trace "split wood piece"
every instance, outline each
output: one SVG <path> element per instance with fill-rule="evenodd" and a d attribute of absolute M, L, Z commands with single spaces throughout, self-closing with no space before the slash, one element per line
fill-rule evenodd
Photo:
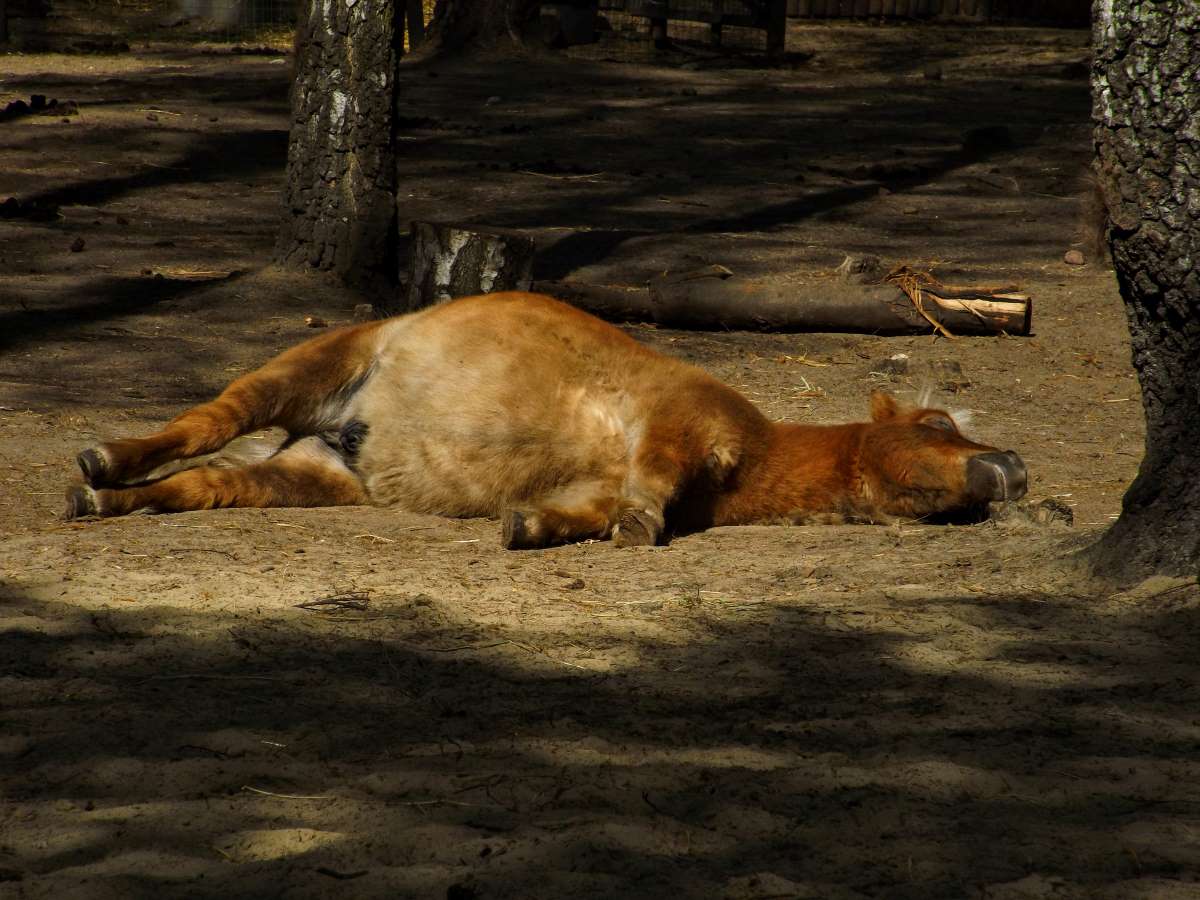
<path fill-rule="evenodd" d="M 531 238 L 517 234 L 444 223 L 414 222 L 412 226 L 407 288 L 401 290 L 395 307 L 389 313 L 408 312 L 458 297 L 507 290 L 528 290 L 530 286 L 534 244 Z"/>
<path fill-rule="evenodd" d="M 970 286 L 952 286 L 943 284 L 928 272 L 915 270 L 907 266 L 900 266 L 888 274 L 884 281 L 899 287 L 909 299 L 915 309 L 937 332 L 948 338 L 954 338 L 954 333 L 949 326 L 948 319 L 962 313 L 976 317 L 986 333 L 1002 332 L 1028 335 L 1031 326 L 1032 300 L 1015 286 L 989 288 Z M 1001 324 L 1018 314 L 1022 316 L 1020 329 Z M 973 329 L 958 328 L 963 333 L 979 333 Z"/>

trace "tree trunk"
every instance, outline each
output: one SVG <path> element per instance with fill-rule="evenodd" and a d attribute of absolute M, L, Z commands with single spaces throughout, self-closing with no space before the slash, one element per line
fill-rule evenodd
<path fill-rule="evenodd" d="M 350 282 L 386 294 L 394 293 L 399 259 L 395 153 L 397 64 L 403 52 L 405 14 L 414 6 L 409 0 L 309 0 L 302 4 L 296 36 L 295 64 L 284 217 L 276 247 L 277 261 L 333 271 Z M 425 57 L 444 51 L 519 41 L 522 29 L 536 19 L 540 5 L 536 0 L 440 0 L 420 51 Z"/>
<path fill-rule="evenodd" d="M 426 37 L 425 52 L 434 53 L 460 50 L 472 47 L 488 47 L 521 44 L 523 36 L 539 12 L 540 0 L 438 0 Z"/>
<path fill-rule="evenodd" d="M 1099 184 L 1108 210 L 1108 239 L 1131 334 L 1133 363 L 1141 384 L 1147 423 L 1145 455 L 1137 477 L 1125 495 L 1119 519 L 1087 556 L 1097 574 L 1126 583 L 1151 574 L 1196 575 L 1200 566 L 1200 234 L 1200 17 L 1195 0 L 1097 0 L 1094 9 L 1093 111 Z"/>
<path fill-rule="evenodd" d="M 296 44 L 296 74 L 293 90 L 284 220 L 277 244 L 277 258 L 283 262 L 333 270 L 354 283 L 367 284 L 394 279 L 396 246 L 394 134 L 396 67 L 402 48 L 404 0 L 311 0 L 300 14 Z"/>

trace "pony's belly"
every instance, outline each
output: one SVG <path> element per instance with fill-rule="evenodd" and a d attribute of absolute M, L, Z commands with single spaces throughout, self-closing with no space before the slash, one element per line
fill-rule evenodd
<path fill-rule="evenodd" d="M 557 473 L 551 472 L 545 464 L 511 452 L 509 448 L 480 445 L 446 445 L 425 440 L 413 442 L 406 446 L 392 446 L 387 453 L 364 458 L 358 468 L 372 503 L 415 511 L 462 517 L 499 515 L 502 510 L 529 500 L 552 488 L 554 482 L 572 475 L 558 467 Z"/>

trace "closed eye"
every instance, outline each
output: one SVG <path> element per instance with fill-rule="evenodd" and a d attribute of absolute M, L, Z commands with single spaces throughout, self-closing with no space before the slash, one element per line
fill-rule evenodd
<path fill-rule="evenodd" d="M 921 420 L 921 424 L 957 435 L 958 431 L 956 424 L 947 416 L 939 414 L 932 414 L 925 417 Z"/>

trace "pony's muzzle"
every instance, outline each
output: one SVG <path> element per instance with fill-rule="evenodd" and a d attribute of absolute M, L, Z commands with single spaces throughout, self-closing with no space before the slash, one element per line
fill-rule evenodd
<path fill-rule="evenodd" d="M 1013 451 L 995 452 L 978 454 L 967 461 L 967 490 L 972 499 L 978 502 L 991 502 L 1019 500 L 1027 493 L 1028 477 L 1026 466 L 1019 456 Z"/>

